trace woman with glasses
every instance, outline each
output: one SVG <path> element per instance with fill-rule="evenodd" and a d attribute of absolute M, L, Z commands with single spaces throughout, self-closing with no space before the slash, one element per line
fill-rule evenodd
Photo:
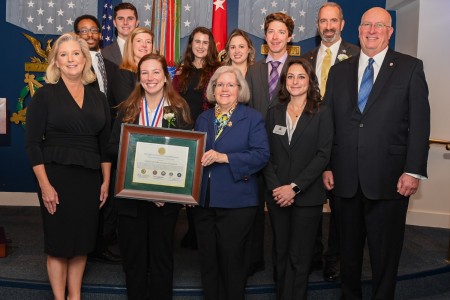
<path fill-rule="evenodd" d="M 244 299 L 248 265 L 246 261 L 246 250 L 250 230 L 253 223 L 259 201 L 256 173 L 266 165 L 269 155 L 267 136 L 261 114 L 244 104 L 249 101 L 250 93 L 246 82 L 239 69 L 229 66 L 223 66 L 218 69 L 211 78 L 207 88 L 207 98 L 215 106 L 201 114 L 197 119 L 195 130 L 207 133 L 206 149 L 201 161 L 204 168 L 199 206 L 194 209 L 194 221 L 197 234 L 202 283 L 205 299 L 229 299 L 235 300 Z"/>

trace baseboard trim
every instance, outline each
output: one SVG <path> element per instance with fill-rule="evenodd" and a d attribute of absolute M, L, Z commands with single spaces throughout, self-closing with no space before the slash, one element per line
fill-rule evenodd
<path fill-rule="evenodd" d="M 410 209 L 408 212 L 406 222 L 409 225 L 415 225 L 428 227 L 441 228 L 450 228 L 450 213 L 439 212 L 433 211 L 418 210 L 414 209 Z"/>
<path fill-rule="evenodd" d="M 3 206 L 39 206 L 39 203 L 37 193 L 33 193 L 13 192 L 0 192 L 0 205 Z"/>

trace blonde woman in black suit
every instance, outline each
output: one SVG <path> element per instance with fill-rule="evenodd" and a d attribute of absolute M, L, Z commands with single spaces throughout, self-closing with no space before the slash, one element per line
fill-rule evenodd
<path fill-rule="evenodd" d="M 269 110 L 266 119 L 266 126 L 268 134 L 271 152 L 270 160 L 264 171 L 264 175 L 268 189 L 272 192 L 272 199 L 267 200 L 274 238 L 274 252 L 277 281 L 277 299 L 306 299 L 307 284 L 310 265 L 313 254 L 315 238 L 322 214 L 322 207 L 326 200 L 326 195 L 321 175 L 328 163 L 331 151 L 333 132 L 331 116 L 327 107 L 321 104 L 321 99 L 317 79 L 312 66 L 304 59 L 296 59 L 288 62 L 285 71 L 281 74 L 280 81 L 281 90 L 279 95 L 280 103 Z"/>

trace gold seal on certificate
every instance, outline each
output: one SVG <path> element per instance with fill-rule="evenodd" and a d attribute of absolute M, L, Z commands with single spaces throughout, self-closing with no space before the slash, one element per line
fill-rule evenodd
<path fill-rule="evenodd" d="M 162 186 L 184 187 L 186 179 L 186 170 L 189 152 L 189 148 L 182 146 L 166 145 L 162 148 L 160 144 L 155 143 L 137 142 L 136 147 L 134 163 L 134 172 L 132 181 L 135 183 L 152 184 L 156 184 Z M 182 174 L 180 177 L 171 177 L 165 176 L 167 171 Z M 151 174 L 143 173 L 137 170 L 152 169 L 155 171 Z"/>

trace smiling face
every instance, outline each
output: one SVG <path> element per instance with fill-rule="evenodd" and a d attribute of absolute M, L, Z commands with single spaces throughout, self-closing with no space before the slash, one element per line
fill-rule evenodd
<path fill-rule="evenodd" d="M 199 32 L 197 32 L 194 36 L 192 42 L 192 51 L 194 55 L 195 59 L 202 60 L 207 56 L 210 41 L 209 40 L 209 36 L 206 34 Z"/>
<path fill-rule="evenodd" d="M 287 45 L 293 37 L 289 36 L 289 32 L 287 26 L 283 22 L 277 21 L 273 21 L 269 23 L 266 33 L 265 38 L 267 42 L 269 49 L 269 53 L 273 58 L 277 59 L 285 54 L 287 50 Z"/>
<path fill-rule="evenodd" d="M 113 23 L 117 30 L 118 34 L 118 36 L 124 39 L 128 37 L 132 30 L 136 28 L 138 23 L 138 21 L 135 14 L 133 10 L 129 9 L 122 9 L 117 11 L 116 17 L 114 18 Z"/>
<path fill-rule="evenodd" d="M 230 41 L 228 54 L 231 60 L 233 65 L 238 65 L 242 64 L 246 62 L 249 55 L 250 51 L 248 44 L 244 37 L 240 36 L 234 36 Z"/>
<path fill-rule="evenodd" d="M 297 97 L 306 96 L 309 88 L 309 77 L 302 65 L 296 63 L 291 65 L 288 70 L 286 76 L 286 88 L 289 93 L 292 97 Z"/>
<path fill-rule="evenodd" d="M 390 38 L 394 30 L 391 26 L 391 18 L 388 12 L 381 8 L 373 8 L 365 12 L 361 20 L 361 24 L 359 27 L 359 36 L 361 48 L 364 53 L 370 57 L 372 57 L 384 50 L 388 46 Z M 375 24 L 381 25 L 376 27 Z"/>
<path fill-rule="evenodd" d="M 94 21 L 90 19 L 84 19 L 79 22 L 77 26 L 77 30 L 79 31 L 78 35 L 87 42 L 88 46 L 91 51 L 98 51 L 99 49 L 100 37 L 100 33 L 99 29 Z M 93 33 L 92 34 L 91 29 L 97 29 L 99 33 Z M 80 31 L 83 30 L 87 30 L 87 34 L 82 34 Z"/>
<path fill-rule="evenodd" d="M 83 70 L 86 62 L 86 58 L 84 56 L 80 46 L 78 42 L 69 40 L 60 44 L 56 57 L 56 65 L 59 69 L 61 73 L 61 77 L 64 79 L 68 79 L 72 80 L 77 79 L 81 79 Z"/>
<path fill-rule="evenodd" d="M 166 77 L 162 66 L 160 62 L 154 59 L 150 59 L 141 63 L 140 68 L 140 81 L 141 85 L 144 89 L 147 98 L 151 97 L 155 97 L 160 98 L 163 96 Z"/>
<path fill-rule="evenodd" d="M 239 92 L 239 88 L 237 79 L 234 73 L 227 72 L 222 74 L 218 77 L 216 82 L 216 86 L 214 90 L 214 96 L 217 103 L 220 107 L 223 112 L 228 112 L 231 107 L 237 102 Z"/>
<path fill-rule="evenodd" d="M 134 36 L 133 42 L 132 40 L 133 52 L 133 57 L 136 65 L 139 61 L 143 56 L 152 52 L 153 45 L 153 41 L 152 36 L 148 33 L 139 33 Z"/>
<path fill-rule="evenodd" d="M 321 37 L 322 41 L 325 46 L 329 47 L 339 40 L 345 23 L 344 20 L 342 20 L 339 9 L 337 7 L 329 6 L 325 6 L 319 11 L 318 22 L 318 30 Z"/>

